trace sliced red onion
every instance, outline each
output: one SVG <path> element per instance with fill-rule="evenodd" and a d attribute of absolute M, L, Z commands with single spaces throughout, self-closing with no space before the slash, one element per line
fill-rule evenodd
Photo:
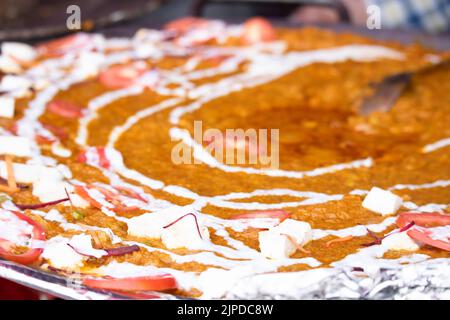
<path fill-rule="evenodd" d="M 128 254 L 137 251 L 141 250 L 140 249 L 138 245 L 132 245 L 130 246 L 126 246 L 115 248 L 108 249 L 104 249 L 107 253 L 108 256 L 118 256 Z"/>
<path fill-rule="evenodd" d="M 415 222 L 413 221 L 409 223 L 400 229 L 399 228 L 398 233 L 400 233 L 408 230 L 414 226 L 415 224 Z"/>
<path fill-rule="evenodd" d="M 16 207 L 17 207 L 22 210 L 32 209 L 31 210 L 37 209 L 44 208 L 48 206 L 54 205 L 67 201 L 69 201 L 69 198 L 66 198 L 62 199 L 45 203 L 26 205 L 18 204 L 14 203 Z"/>
<path fill-rule="evenodd" d="M 203 239 L 198 222 L 197 217 L 194 213 L 187 213 L 174 221 L 163 227 L 165 229 L 175 224 L 184 218 L 188 216 L 193 216 L 193 217 L 195 221 L 198 233 L 201 239 Z"/>
<path fill-rule="evenodd" d="M 413 222 L 411 222 L 409 223 L 400 229 L 393 232 L 381 238 L 377 236 L 370 230 L 366 228 L 368 233 L 371 237 L 375 239 L 373 242 L 365 244 L 362 245 L 366 247 L 367 247 L 381 244 L 384 239 L 394 234 L 400 233 L 408 230 L 414 226 L 416 224 Z"/>
<path fill-rule="evenodd" d="M 92 258 L 97 258 L 97 259 L 107 255 L 107 254 L 106 250 L 93 249 L 89 250 L 91 252 L 86 251 L 82 251 L 82 249 L 76 247 L 69 243 L 66 244 L 71 248 L 77 253 L 83 256 L 89 257 Z M 96 255 L 92 254 L 92 252 L 98 252 L 98 254 Z"/>

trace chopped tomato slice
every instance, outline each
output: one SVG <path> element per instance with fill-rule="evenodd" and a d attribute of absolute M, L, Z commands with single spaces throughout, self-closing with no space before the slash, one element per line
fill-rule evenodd
<path fill-rule="evenodd" d="M 97 151 L 99 156 L 99 163 L 101 167 L 108 169 L 110 166 L 110 162 L 107 157 L 106 155 L 106 151 L 104 147 L 97 147 Z"/>
<path fill-rule="evenodd" d="M 83 113 L 82 107 L 79 106 L 74 103 L 62 100 L 54 100 L 47 105 L 47 110 L 62 117 L 72 119 L 77 119 L 82 117 Z"/>
<path fill-rule="evenodd" d="M 96 189 L 103 194 L 108 201 L 114 206 L 112 210 L 116 212 L 128 212 L 138 210 L 139 208 L 135 206 L 127 206 L 122 203 L 122 199 L 120 198 L 121 194 L 117 193 L 115 193 L 105 188 L 98 186 L 94 186 L 92 187 Z"/>
<path fill-rule="evenodd" d="M 87 278 L 83 280 L 83 284 L 89 287 L 100 289 L 104 289 L 126 291 L 164 291 L 178 288 L 177 287 L 177 283 L 175 279 L 172 275 L 168 274 L 164 274 L 160 275 L 140 277 L 120 278 Z"/>
<path fill-rule="evenodd" d="M 29 250 L 23 253 L 19 254 L 15 254 L 12 250 L 15 245 L 8 240 L 0 238 L 0 257 L 15 262 L 22 264 L 28 265 L 38 260 L 43 250 L 40 248 L 29 249 Z M 45 233 L 42 227 L 32 219 L 22 213 L 18 212 L 10 211 L 15 215 L 21 220 L 25 221 L 32 226 L 32 231 L 30 235 L 32 239 L 37 240 L 45 240 L 46 238 Z"/>
<path fill-rule="evenodd" d="M 128 197 L 145 202 L 147 202 L 147 200 L 138 193 L 135 191 L 133 189 L 121 186 L 114 186 L 114 188 L 118 190 L 121 193 Z"/>
<path fill-rule="evenodd" d="M 407 230 L 408 237 L 409 236 L 415 240 L 436 248 L 438 248 L 446 251 L 450 251 L 450 241 L 438 240 L 432 238 L 431 235 L 431 230 L 414 228 L 408 231 Z"/>
<path fill-rule="evenodd" d="M 137 78 L 144 74 L 146 70 L 146 66 L 142 63 L 133 63 L 135 64 L 113 66 L 99 74 L 98 79 L 101 84 L 108 88 L 113 89 L 125 88 L 130 86 L 134 84 Z"/>
<path fill-rule="evenodd" d="M 88 34 L 80 32 L 75 34 L 64 37 L 46 42 L 39 45 L 36 48 L 39 54 L 49 56 L 59 56 L 72 51 L 77 51 L 83 48 L 92 43 L 92 38 Z"/>
<path fill-rule="evenodd" d="M 84 150 L 78 155 L 77 160 L 78 162 L 83 163 L 88 163 L 87 153 L 90 152 L 95 152 L 97 155 L 98 159 L 98 163 L 94 163 L 102 168 L 109 169 L 111 164 L 109 160 L 106 155 L 106 149 L 103 147 L 91 147 L 86 150 Z"/>
<path fill-rule="evenodd" d="M 53 134 L 61 140 L 66 140 L 69 136 L 69 135 L 65 129 L 60 127 L 48 124 L 42 124 L 42 126 Z"/>
<path fill-rule="evenodd" d="M 100 203 L 91 197 L 88 192 L 86 188 L 82 186 L 76 185 L 75 184 L 74 189 L 75 193 L 79 196 L 84 200 L 88 202 L 91 206 L 97 208 L 97 209 L 101 209 L 102 207 L 101 203 Z"/>
<path fill-rule="evenodd" d="M 88 192 L 88 189 L 95 189 L 101 193 L 105 198 L 112 206 L 111 209 L 115 212 L 128 212 L 138 210 L 139 208 L 135 206 L 127 206 L 122 203 L 122 199 L 120 199 L 121 194 L 113 192 L 105 188 L 98 186 L 94 186 L 92 185 L 87 188 L 82 186 L 75 186 L 75 193 L 77 194 L 86 201 L 93 207 L 100 209 L 102 208 L 102 204 L 96 200 L 91 197 Z"/>
<path fill-rule="evenodd" d="M 280 221 L 281 222 L 288 218 L 290 215 L 289 213 L 283 210 L 264 210 L 260 211 L 256 211 L 249 213 L 237 215 L 231 218 L 234 220 L 235 219 L 245 219 L 264 218 L 270 218 L 279 219 Z"/>
<path fill-rule="evenodd" d="M 435 212 L 436 213 L 418 213 L 407 212 L 403 213 L 400 213 L 398 217 L 396 223 L 399 228 L 406 226 L 409 223 L 413 222 L 417 225 L 423 227 L 434 227 L 441 226 L 450 225 L 450 215 L 443 214 Z"/>
<path fill-rule="evenodd" d="M 256 43 L 272 41 L 276 39 L 276 34 L 275 30 L 272 25 L 269 21 L 263 18 L 253 18 L 246 21 L 244 25 L 244 29 L 241 38 L 243 43 L 248 44 L 254 44 Z"/>
<path fill-rule="evenodd" d="M 36 142 L 41 145 L 44 144 L 51 144 L 55 142 L 55 139 L 50 138 L 42 135 L 36 135 L 35 138 Z"/>
<path fill-rule="evenodd" d="M 208 23 L 208 20 L 206 19 L 194 17 L 184 17 L 172 21 L 168 23 L 164 26 L 164 30 L 175 32 L 178 34 L 182 34 L 187 32 L 192 29 L 204 26 Z"/>

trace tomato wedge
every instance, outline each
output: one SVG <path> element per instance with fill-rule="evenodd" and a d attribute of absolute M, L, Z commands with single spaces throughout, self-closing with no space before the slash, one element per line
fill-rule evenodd
<path fill-rule="evenodd" d="M 86 150 L 84 150 L 78 155 L 77 160 L 78 162 L 83 163 L 88 163 L 88 162 L 87 153 L 90 152 L 94 152 L 96 153 L 98 158 L 98 162 L 94 163 L 89 163 L 90 164 L 98 165 L 99 166 L 106 169 L 109 169 L 111 164 L 109 160 L 106 155 L 106 149 L 103 147 L 91 147 Z"/>
<path fill-rule="evenodd" d="M 90 189 L 95 189 L 101 193 L 105 198 L 112 206 L 110 209 L 115 212 L 129 212 L 139 210 L 139 208 L 135 206 L 128 206 L 123 204 L 120 198 L 121 194 L 113 192 L 105 188 L 98 186 L 89 186 L 88 188 L 81 186 L 74 186 L 75 192 L 78 195 L 86 201 L 93 207 L 98 209 L 102 209 L 102 204 L 90 196 L 87 190 Z"/>
<path fill-rule="evenodd" d="M 141 277 L 119 278 L 87 278 L 83 280 L 83 284 L 89 287 L 100 289 L 104 289 L 126 291 L 164 291 L 178 288 L 177 287 L 177 283 L 175 279 L 172 275 L 168 274 L 163 274 L 159 275 Z"/>
<path fill-rule="evenodd" d="M 35 137 L 35 141 L 39 144 L 41 145 L 46 144 L 51 144 L 55 142 L 56 140 L 52 138 L 46 137 L 42 135 L 36 135 Z"/>
<path fill-rule="evenodd" d="M 254 18 L 250 19 L 245 22 L 244 27 L 243 33 L 241 37 L 242 42 L 246 44 L 256 44 L 256 43 L 272 41 L 276 39 L 276 32 L 271 23 L 267 20 L 263 18 L 257 17 L 259 18 Z"/>
<path fill-rule="evenodd" d="M 450 225 L 450 215 L 443 214 L 435 212 L 433 213 L 420 213 L 407 212 L 403 213 L 400 213 L 398 217 L 396 223 L 399 228 L 406 226 L 409 223 L 413 222 L 417 225 L 423 227 L 434 227 L 441 226 Z"/>
<path fill-rule="evenodd" d="M 92 42 L 92 38 L 88 34 L 80 32 L 75 34 L 64 37 L 46 42 L 39 45 L 36 48 L 39 54 L 49 56 L 59 56 L 64 54 L 68 52 L 80 50 L 88 45 Z"/>
<path fill-rule="evenodd" d="M 92 207 L 99 209 L 103 208 L 102 207 L 101 203 L 100 203 L 91 197 L 88 192 L 86 188 L 82 186 L 76 185 L 75 184 L 74 189 L 75 193 L 79 196 L 84 200 L 88 202 Z"/>
<path fill-rule="evenodd" d="M 72 119 L 77 119 L 82 117 L 83 113 L 82 107 L 79 106 L 74 103 L 62 100 L 54 100 L 47 105 L 47 110 L 62 117 Z"/>
<path fill-rule="evenodd" d="M 106 87 L 112 89 L 116 89 L 125 88 L 130 86 L 134 84 L 137 78 L 144 74 L 145 71 L 147 70 L 144 64 L 140 63 L 133 63 L 135 64 L 113 66 L 106 70 L 100 73 L 98 77 L 99 82 Z"/>
<path fill-rule="evenodd" d="M 194 17 L 184 17 L 172 21 L 166 24 L 163 29 L 169 31 L 176 32 L 177 34 L 181 34 L 185 33 L 194 28 L 196 28 L 204 26 L 208 23 L 208 20 L 206 19 Z"/>
<path fill-rule="evenodd" d="M 290 216 L 290 213 L 283 210 L 264 210 L 260 211 L 256 211 L 244 214 L 240 214 L 233 217 L 231 219 L 245 219 L 264 218 L 275 218 L 280 220 L 280 222 L 284 221 L 286 219 Z"/>
<path fill-rule="evenodd" d="M 147 200 L 138 193 L 135 191 L 133 189 L 121 186 L 115 186 L 113 187 L 121 193 L 130 198 L 131 198 L 142 201 L 143 202 L 147 202 Z"/>
<path fill-rule="evenodd" d="M 16 254 L 11 251 L 15 244 L 8 240 L 0 238 L 0 257 L 15 262 L 26 265 L 32 264 L 34 262 L 38 260 L 43 250 L 44 249 L 39 248 L 31 249 L 25 252 L 20 254 Z M 33 227 L 30 235 L 32 239 L 37 240 L 45 240 L 46 238 L 45 233 L 42 227 L 32 219 L 25 215 L 19 212 L 10 211 L 17 217 L 21 220 L 25 221 Z"/>
<path fill-rule="evenodd" d="M 43 127 L 49 131 L 58 138 L 63 141 L 69 138 L 69 135 L 65 129 L 60 127 L 48 124 L 42 124 Z"/>
<path fill-rule="evenodd" d="M 438 248 L 446 251 L 450 251 L 450 241 L 436 240 L 431 237 L 431 231 L 430 231 L 426 229 L 420 229 L 414 228 L 408 231 L 407 230 L 408 237 L 409 236 L 415 240 L 421 242 L 430 246 Z"/>

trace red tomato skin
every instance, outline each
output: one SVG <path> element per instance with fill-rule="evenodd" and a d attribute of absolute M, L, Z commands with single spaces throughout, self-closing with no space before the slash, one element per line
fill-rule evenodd
<path fill-rule="evenodd" d="M 177 288 L 177 283 L 175 279 L 172 275 L 166 274 L 165 275 L 155 276 L 142 277 L 128 278 L 87 278 L 83 280 L 83 284 L 89 287 L 100 289 L 114 290 L 127 291 L 163 291 L 175 289 Z"/>
<path fill-rule="evenodd" d="M 257 17 L 256 18 L 252 18 L 248 20 L 244 23 L 244 30 L 241 39 L 243 43 L 249 45 L 258 43 L 263 42 L 267 42 L 272 41 L 276 39 L 276 32 L 271 23 L 267 20 L 263 18 Z"/>
<path fill-rule="evenodd" d="M 110 163 L 106 155 L 106 149 L 103 147 L 97 147 L 97 151 L 99 156 L 99 162 L 100 166 L 106 169 L 109 169 L 110 167 Z"/>
<path fill-rule="evenodd" d="M 163 28 L 164 30 L 176 32 L 176 33 L 181 34 L 185 33 L 191 29 L 193 28 L 200 27 L 207 24 L 208 20 L 206 19 L 189 16 L 181 18 L 172 21 L 166 24 Z"/>
<path fill-rule="evenodd" d="M 31 264 L 38 260 L 43 250 L 44 249 L 39 248 L 31 249 L 21 254 L 16 254 L 12 253 L 7 249 L 13 245 L 10 241 L 0 238 L 0 256 L 5 259 L 22 264 L 27 265 Z M 45 232 L 41 226 L 32 219 L 25 215 L 19 212 L 11 211 L 14 214 L 20 219 L 32 225 L 33 229 L 32 234 L 32 238 L 36 240 L 46 240 Z"/>
<path fill-rule="evenodd" d="M 60 127 L 48 124 L 43 124 L 43 127 L 49 131 L 58 138 L 63 141 L 69 138 L 69 135 L 65 129 Z"/>
<path fill-rule="evenodd" d="M 147 70 L 139 65 L 133 64 L 128 65 L 119 65 L 113 66 L 106 70 L 100 73 L 98 77 L 98 81 L 104 86 L 109 89 L 119 89 L 128 87 L 134 84 L 137 78 L 143 74 Z"/>
<path fill-rule="evenodd" d="M 450 215 L 447 215 L 435 212 L 431 213 L 425 213 L 403 212 L 405 213 L 400 213 L 397 219 L 396 223 L 398 227 L 405 227 L 408 223 L 413 222 L 417 225 L 423 227 L 434 227 L 441 226 L 450 225 Z"/>
<path fill-rule="evenodd" d="M 82 117 L 83 115 L 83 111 L 81 107 L 73 103 L 67 101 L 61 100 L 52 100 L 47 106 L 47 110 L 52 113 L 56 114 L 62 117 L 70 119 L 77 119 Z"/>
<path fill-rule="evenodd" d="M 426 231 L 426 230 L 413 229 L 408 231 L 407 230 L 408 237 L 409 236 L 415 240 L 423 243 L 433 247 L 441 249 L 446 251 L 450 251 L 450 242 L 448 242 L 440 240 L 436 240 L 432 239 Z"/>
<path fill-rule="evenodd" d="M 71 51 L 75 51 L 85 46 L 91 42 L 91 38 L 88 34 L 81 32 L 77 33 L 60 38 L 42 43 L 37 46 L 36 49 L 40 55 L 48 56 L 52 57 L 59 56 Z"/>
<path fill-rule="evenodd" d="M 147 202 L 147 200 L 140 195 L 135 191 L 129 188 L 120 186 L 115 186 L 114 188 L 126 196 L 134 199 L 139 200 L 143 202 Z"/>
<path fill-rule="evenodd" d="M 103 168 L 108 169 L 110 168 L 110 162 L 107 157 L 106 155 L 106 151 L 104 147 L 92 147 L 94 148 L 98 156 L 98 165 Z M 84 150 L 79 153 L 77 157 L 77 161 L 80 163 L 87 163 L 87 158 L 86 154 L 87 152 L 88 151 Z"/>
<path fill-rule="evenodd" d="M 74 188 L 75 193 L 79 196 L 84 200 L 88 202 L 91 206 L 95 208 L 100 209 L 102 208 L 102 205 L 90 196 L 87 191 L 85 187 L 77 185 L 75 185 Z"/>

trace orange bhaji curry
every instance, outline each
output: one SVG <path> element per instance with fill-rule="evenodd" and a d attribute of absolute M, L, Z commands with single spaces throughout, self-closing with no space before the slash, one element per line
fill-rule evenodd
<path fill-rule="evenodd" d="M 254 18 L 241 25 L 228 25 L 220 21 L 184 17 L 167 25 L 162 31 L 140 29 L 133 38 L 106 38 L 101 35 L 79 33 L 35 46 L 11 42 L 2 44 L 0 92 L 0 258 L 79 278 L 87 287 L 134 292 L 161 291 L 183 296 L 206 298 L 231 297 L 245 285 L 247 291 L 264 283 L 265 275 L 316 275 L 318 270 L 384 268 L 399 269 L 408 264 L 448 263 L 450 256 L 450 68 L 444 67 L 416 76 L 391 110 L 363 116 L 357 112 L 362 100 L 372 92 L 372 84 L 389 75 L 427 66 L 447 56 L 416 45 L 405 46 L 317 29 L 275 29 L 266 20 Z M 296 287 L 302 283 L 287 280 L 279 286 Z"/>

